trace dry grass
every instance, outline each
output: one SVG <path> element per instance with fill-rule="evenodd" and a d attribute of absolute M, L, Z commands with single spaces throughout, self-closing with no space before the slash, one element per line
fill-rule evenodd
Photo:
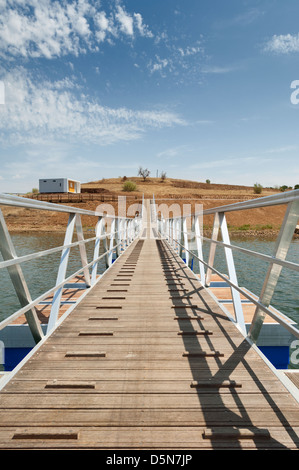
<path fill-rule="evenodd" d="M 144 198 L 152 197 L 153 193 L 156 198 L 180 198 L 184 197 L 190 199 L 211 196 L 221 196 L 225 198 L 232 197 L 248 197 L 252 198 L 256 196 L 253 191 L 253 187 L 245 186 L 218 184 L 209 184 L 200 182 L 176 179 L 168 178 L 163 182 L 160 178 L 147 178 L 145 183 L 141 177 L 127 177 L 126 181 L 134 181 L 137 185 L 138 191 L 129 194 L 140 195 L 144 194 Z M 122 190 L 124 182 L 123 178 L 111 178 L 82 184 L 82 188 L 96 189 L 101 188 L 110 192 L 124 194 Z M 276 193 L 278 191 L 266 187 L 263 191 L 262 196 L 269 195 Z"/>
<path fill-rule="evenodd" d="M 163 204 L 169 206 L 175 204 L 182 209 L 184 205 L 188 204 L 192 213 L 196 204 L 200 204 L 206 209 L 234 203 L 241 201 L 267 196 L 277 193 L 279 191 L 265 187 L 261 195 L 256 195 L 252 187 L 244 186 L 217 184 L 210 184 L 192 181 L 168 178 L 164 181 L 159 178 L 148 178 L 145 182 L 139 177 L 127 177 L 126 181 L 130 180 L 137 184 L 138 191 L 132 192 L 123 192 L 123 186 L 124 182 L 123 178 L 113 178 L 82 184 L 83 189 L 94 190 L 102 190 L 98 195 L 94 194 L 94 200 L 64 205 L 72 205 L 91 210 L 100 209 L 105 206 L 99 197 L 103 194 L 109 197 L 109 193 L 114 196 L 120 195 L 127 197 L 127 207 L 131 204 L 141 201 L 142 195 L 146 198 L 152 198 L 154 193 L 158 208 Z M 286 206 L 275 206 L 268 208 L 262 208 L 249 211 L 233 212 L 227 214 L 227 220 L 231 231 L 237 231 L 243 234 L 254 232 L 270 233 L 277 232 L 282 222 Z M 8 207 L 3 209 L 9 229 L 14 232 L 27 231 L 25 232 L 46 230 L 51 231 L 64 231 L 68 220 L 66 215 L 53 212 L 42 213 L 38 211 Z M 85 217 L 83 223 L 86 228 L 95 227 L 94 217 Z M 213 216 L 204 217 L 204 225 L 208 228 L 212 226 Z M 114 208 L 117 215 L 117 202 L 110 203 Z"/>

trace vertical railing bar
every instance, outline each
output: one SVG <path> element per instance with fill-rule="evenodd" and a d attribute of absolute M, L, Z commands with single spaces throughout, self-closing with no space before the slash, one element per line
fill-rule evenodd
<path fill-rule="evenodd" d="M 55 327 L 58 317 L 59 312 L 63 286 L 56 291 L 54 291 L 52 305 L 48 322 L 47 330 L 47 334 Z M 67 270 L 68 263 L 70 251 L 70 248 L 65 248 L 62 252 L 56 282 L 56 286 L 62 283 L 65 278 Z M 70 213 L 64 241 L 64 245 L 67 245 L 72 242 L 76 219 L 76 213 Z"/>
<path fill-rule="evenodd" d="M 84 241 L 84 237 L 82 223 L 80 214 L 76 214 L 76 228 L 78 239 L 79 242 L 83 242 Z M 88 263 L 87 256 L 86 247 L 84 243 L 79 243 L 79 250 L 82 264 L 82 266 L 86 266 Z M 85 282 L 87 287 L 90 287 L 91 285 L 90 273 L 88 268 L 84 268 L 83 274 L 84 276 Z"/>
<path fill-rule="evenodd" d="M 109 268 L 112 264 L 113 258 L 113 250 L 115 235 L 115 219 L 116 218 L 112 219 L 110 229 L 110 236 L 109 251 L 110 249 L 108 256 L 108 266 Z"/>
<path fill-rule="evenodd" d="M 194 219 L 194 228 L 196 245 L 198 256 L 199 259 L 203 259 L 203 249 L 201 237 L 200 223 L 199 216 L 195 214 Z M 205 268 L 203 263 L 199 261 L 199 271 L 201 283 L 204 285 L 205 283 Z"/>
<path fill-rule="evenodd" d="M 217 212 L 214 217 L 213 227 L 211 239 L 213 240 L 217 240 L 219 231 L 220 222 L 219 217 L 219 213 Z M 216 244 L 212 243 L 211 242 L 209 253 L 208 263 L 207 264 L 212 267 L 214 266 L 215 255 L 216 251 Z M 212 270 L 209 268 L 207 268 L 205 282 L 206 286 L 209 286 L 211 281 Z"/>
<path fill-rule="evenodd" d="M 107 231 L 107 227 L 109 219 L 108 219 L 104 217 L 103 219 L 102 230 L 103 240 L 103 244 L 105 255 L 105 260 L 106 268 L 110 267 L 109 266 L 109 258 L 108 247 L 107 238 L 108 236 Z"/>
<path fill-rule="evenodd" d="M 120 244 L 121 240 L 121 232 L 120 234 L 121 220 L 118 218 L 117 217 L 116 224 L 116 257 L 118 258 L 120 256 L 121 252 L 121 248 Z"/>
<path fill-rule="evenodd" d="M 183 231 L 184 247 L 186 248 L 185 253 L 186 260 L 185 262 L 188 267 L 189 265 L 190 255 L 188 250 L 189 250 L 188 236 L 187 221 L 187 217 L 183 217 Z"/>
<path fill-rule="evenodd" d="M 235 317 L 238 324 L 244 333 L 246 333 L 246 328 L 244 319 L 243 310 L 240 294 L 237 290 L 231 287 L 231 291 L 232 297 L 235 313 Z M 225 247 L 224 249 L 227 266 L 229 279 L 234 284 L 238 286 L 238 282 L 232 250 L 231 248 Z M 230 245 L 230 239 L 227 225 L 226 218 L 224 213 L 219 213 L 219 219 L 222 239 L 225 244 Z"/>
<path fill-rule="evenodd" d="M 99 255 L 100 246 L 101 238 L 100 238 L 102 234 L 103 217 L 99 217 L 96 225 L 96 229 L 95 231 L 96 235 L 96 239 L 94 249 L 94 253 L 93 257 L 94 263 L 92 266 L 91 273 L 91 282 L 93 286 L 96 281 L 97 271 L 98 265 L 98 261 L 96 261 Z"/>

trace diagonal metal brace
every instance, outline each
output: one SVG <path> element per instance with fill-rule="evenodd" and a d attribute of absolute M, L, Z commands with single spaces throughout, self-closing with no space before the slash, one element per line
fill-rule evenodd
<path fill-rule="evenodd" d="M 8 272 L 18 298 L 22 307 L 24 307 L 32 301 L 30 293 L 25 279 L 20 264 L 16 264 L 7 267 Z M 17 255 L 1 209 L 0 210 L 0 251 L 4 260 L 10 260 L 18 257 Z M 24 314 L 33 337 L 37 344 L 44 336 L 36 311 L 34 307 Z"/>
<path fill-rule="evenodd" d="M 288 203 L 285 215 L 278 238 L 277 239 L 273 257 L 273 262 L 270 263 L 261 292 L 259 302 L 266 307 L 269 307 L 273 295 L 282 269 L 282 266 L 275 263 L 275 258 L 283 260 L 286 258 L 290 244 L 292 240 L 299 216 L 299 201 L 297 200 Z M 264 311 L 257 307 L 254 315 L 248 336 L 252 341 L 256 343 L 266 315 Z"/>

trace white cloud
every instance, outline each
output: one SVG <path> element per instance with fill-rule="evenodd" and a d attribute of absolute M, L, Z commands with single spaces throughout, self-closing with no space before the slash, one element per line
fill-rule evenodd
<path fill-rule="evenodd" d="M 120 6 L 118 6 L 117 9 L 116 18 L 120 24 L 120 27 L 121 31 L 130 36 L 133 36 L 134 32 L 133 23 L 133 18 Z"/>
<path fill-rule="evenodd" d="M 283 147 L 273 148 L 266 150 L 265 153 L 273 154 L 274 153 L 283 153 L 297 150 L 298 147 L 294 145 L 290 145 Z"/>
<path fill-rule="evenodd" d="M 114 143 L 118 141 L 128 141 L 139 138 L 146 130 L 184 124 L 178 115 L 167 111 L 134 110 L 126 108 L 110 108 L 101 104 L 80 92 L 80 87 L 73 81 L 69 79 L 62 80 L 52 83 L 34 78 L 23 68 L 18 68 L 2 77 L 6 87 L 6 105 L 0 109 L 0 141 L 13 144 L 46 142 L 55 140 L 92 143 L 103 145 Z"/>
<path fill-rule="evenodd" d="M 91 6 L 84 0 L 78 0 L 68 5 L 63 2 L 44 0 L 29 0 L 25 3 L 20 1 L 7 2 L 2 12 L 0 22 L 0 32 L 1 52 L 10 54 L 14 56 L 34 57 L 38 57 L 42 56 L 48 58 L 60 56 L 69 53 L 78 55 L 82 47 L 81 43 L 87 43 L 91 32 L 85 16 L 90 13 Z"/>
<path fill-rule="evenodd" d="M 266 44 L 264 48 L 264 52 L 272 52 L 282 54 L 286 54 L 294 52 L 299 52 L 299 33 L 296 35 L 289 34 L 283 35 L 274 35 Z"/>
<path fill-rule="evenodd" d="M 189 46 L 185 49 L 181 48 L 178 49 L 182 57 L 190 56 L 196 54 L 201 53 L 205 52 L 204 51 L 203 47 L 199 46 Z"/>
<path fill-rule="evenodd" d="M 12 0 L 0 3 L 0 56 L 16 57 L 20 56 L 28 58 L 45 57 L 49 59 L 56 57 L 60 57 L 70 54 L 77 56 L 88 51 L 98 50 L 98 44 L 106 40 L 110 42 L 121 35 L 128 36 L 132 38 L 138 35 L 146 37 L 153 37 L 147 26 L 143 23 L 143 19 L 140 13 L 131 14 L 125 11 L 118 0 L 111 8 L 112 9 L 109 18 L 104 10 L 100 10 L 96 0 L 73 0 L 69 2 L 65 0 L 60 1 L 42 0 Z"/>
<path fill-rule="evenodd" d="M 159 158 L 164 158 L 166 159 L 178 157 L 178 156 L 183 157 L 188 152 L 190 152 L 190 148 L 188 146 L 184 145 L 176 147 L 167 149 L 158 153 L 157 156 Z"/>
<path fill-rule="evenodd" d="M 201 72 L 205 74 L 224 74 L 229 73 L 235 70 L 233 67 L 225 66 L 206 65 L 201 68 Z"/>
<path fill-rule="evenodd" d="M 261 161 L 256 157 L 228 157 L 224 159 L 215 160 L 209 159 L 208 161 L 204 161 L 190 166 L 191 169 L 199 169 L 220 168 L 230 166 L 234 166 L 239 167 L 237 166 L 243 165 L 247 163 L 251 163 L 254 161 Z"/>
<path fill-rule="evenodd" d="M 147 67 L 150 73 L 159 75 L 163 78 L 169 77 L 171 74 L 174 81 L 178 84 L 187 83 L 187 81 L 199 81 L 199 78 L 201 70 L 201 61 L 204 59 L 205 51 L 201 41 L 196 41 L 195 44 L 182 47 L 175 47 L 172 45 L 167 45 L 166 49 L 170 52 L 165 54 L 165 43 L 163 46 L 163 57 L 157 53 L 154 58 L 150 59 L 148 62 Z"/>
<path fill-rule="evenodd" d="M 157 55 L 155 59 L 155 61 L 151 60 L 150 61 L 148 65 L 148 69 L 149 69 L 151 74 L 152 74 L 158 71 L 161 72 L 167 67 L 170 66 L 170 62 L 171 63 L 169 59 L 162 59 Z"/>
<path fill-rule="evenodd" d="M 148 26 L 143 23 L 143 20 L 141 14 L 137 13 L 134 13 L 134 18 L 136 25 L 137 28 L 141 36 L 152 38 L 153 38 L 153 34 L 148 28 Z"/>

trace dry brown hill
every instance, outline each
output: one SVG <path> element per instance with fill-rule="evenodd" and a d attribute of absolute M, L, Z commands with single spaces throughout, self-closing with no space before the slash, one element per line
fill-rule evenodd
<path fill-rule="evenodd" d="M 154 193 L 158 208 L 163 204 L 169 206 L 176 204 L 181 207 L 185 204 L 190 204 L 190 211 L 194 210 L 195 204 L 202 204 L 204 209 L 270 195 L 279 191 L 271 188 L 264 188 L 261 195 L 256 195 L 252 187 L 246 186 L 206 183 L 179 179 L 167 178 L 163 181 L 159 178 L 148 177 L 145 181 L 140 177 L 124 177 L 99 180 L 82 184 L 82 195 L 40 195 L 34 197 L 87 209 L 94 210 L 100 205 L 112 204 L 117 214 L 117 202 L 118 196 L 126 196 L 128 205 L 140 202 L 143 197 L 151 199 Z M 231 232 L 248 235 L 257 233 L 268 234 L 276 233 L 282 221 L 285 209 L 284 205 L 271 208 L 264 208 L 227 214 L 227 218 Z M 63 214 L 48 212 L 42 214 L 38 211 L 19 209 L 7 207 L 4 211 L 8 225 L 11 231 L 64 231 L 68 218 Z M 132 181 L 138 186 L 134 192 L 123 192 L 124 181 Z M 92 217 L 85 217 L 83 223 L 85 228 L 89 229 L 95 225 Z M 212 217 L 205 217 L 204 226 L 209 230 L 212 224 Z"/>

